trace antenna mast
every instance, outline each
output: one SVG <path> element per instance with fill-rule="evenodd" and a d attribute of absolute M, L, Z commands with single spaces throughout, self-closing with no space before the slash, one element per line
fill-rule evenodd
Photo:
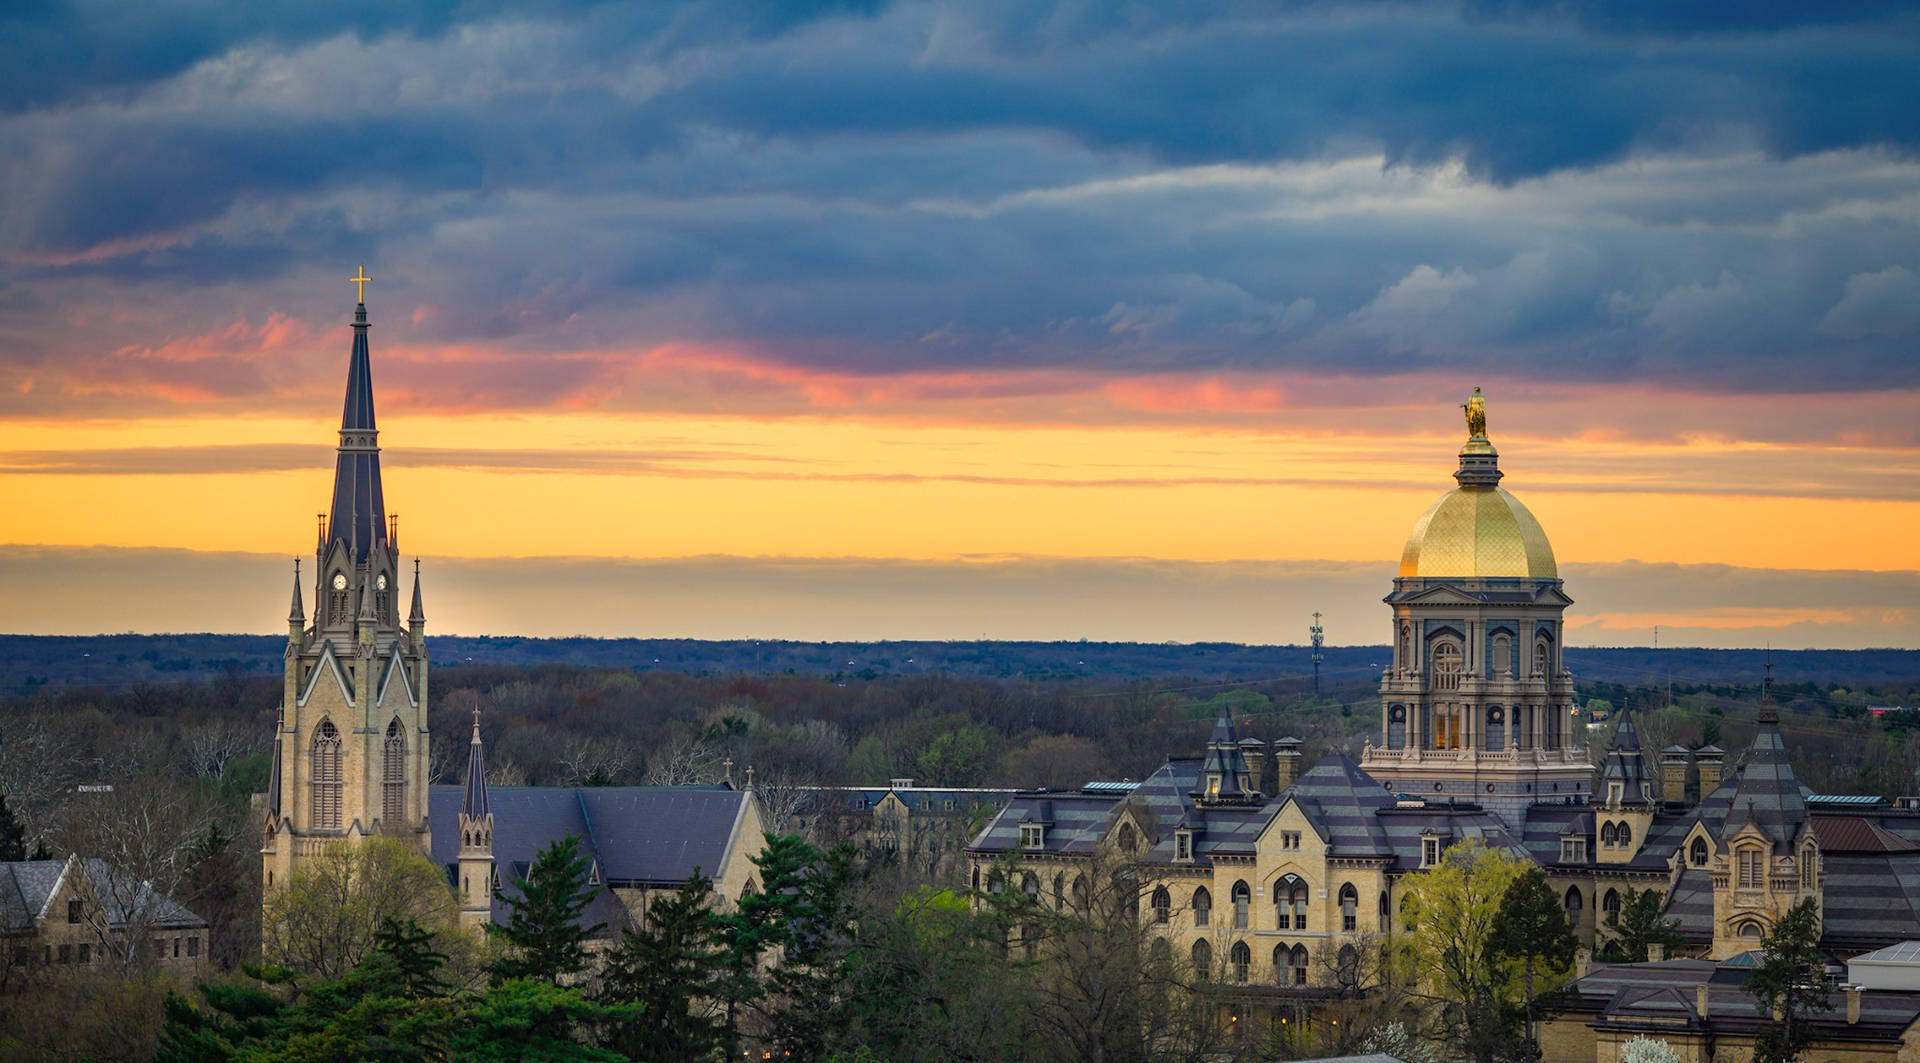
<path fill-rule="evenodd" d="M 1314 691 L 1317 698 L 1321 692 L 1320 679 L 1320 667 L 1324 658 L 1322 653 L 1323 641 L 1323 629 L 1320 623 L 1322 614 L 1316 611 L 1313 615 L 1313 623 L 1310 629 L 1310 635 L 1312 650 L 1311 659 L 1314 671 Z"/>

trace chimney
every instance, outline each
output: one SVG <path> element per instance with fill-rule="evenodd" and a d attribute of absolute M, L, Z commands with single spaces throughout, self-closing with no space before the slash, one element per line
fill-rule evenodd
<path fill-rule="evenodd" d="M 1704 1020 L 1710 1017 L 1710 987 L 1706 984 L 1702 984 L 1696 987 L 1696 1011 L 1699 1017 Z"/>
<path fill-rule="evenodd" d="M 1675 804 L 1687 803 L 1686 786 L 1692 754 L 1684 746 L 1674 745 L 1662 751 L 1660 755 L 1662 770 L 1662 797 L 1665 802 Z"/>
<path fill-rule="evenodd" d="M 1272 752 L 1275 763 L 1275 794 L 1283 792 L 1292 786 L 1300 774 L 1301 754 L 1299 750 L 1301 739 L 1289 736 L 1275 740 L 1272 744 Z"/>
<path fill-rule="evenodd" d="M 1257 738 L 1250 737 L 1241 740 L 1239 744 L 1243 758 L 1246 762 L 1251 782 L 1251 789 L 1265 791 L 1264 765 L 1266 744 Z"/>
<path fill-rule="evenodd" d="M 1693 751 L 1699 774 L 1699 792 L 1702 802 L 1718 788 L 1721 783 L 1725 756 L 1725 751 L 1716 746 L 1710 745 Z"/>
<path fill-rule="evenodd" d="M 1666 958 L 1665 954 L 1666 950 L 1664 944 L 1656 942 L 1648 944 L 1648 958 L 1649 962 L 1663 962 Z"/>
<path fill-rule="evenodd" d="M 1846 1009 L 1846 1020 L 1849 1025 L 1857 1024 L 1860 1018 L 1861 1006 L 1862 986 L 1858 984 L 1851 984 L 1845 987 Z"/>
<path fill-rule="evenodd" d="M 1591 952 L 1587 948 L 1576 946 L 1574 975 L 1576 980 L 1584 978 L 1591 972 Z"/>

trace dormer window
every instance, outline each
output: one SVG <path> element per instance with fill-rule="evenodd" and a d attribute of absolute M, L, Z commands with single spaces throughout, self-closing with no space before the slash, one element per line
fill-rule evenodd
<path fill-rule="evenodd" d="M 1190 862 L 1193 858 L 1193 835 L 1191 830 L 1182 829 L 1175 832 L 1175 857 L 1176 861 Z"/>
<path fill-rule="evenodd" d="M 1437 836 L 1431 835 L 1421 837 L 1421 868 L 1436 866 L 1440 861 L 1441 841 Z"/>
<path fill-rule="evenodd" d="M 1570 837 L 1562 839 L 1561 850 L 1561 862 L 1567 864 L 1578 864 L 1586 862 L 1586 839 L 1582 837 Z"/>
<path fill-rule="evenodd" d="M 1621 783 L 1616 781 L 1608 783 L 1608 804 L 1617 806 L 1621 802 L 1623 794 L 1623 787 Z"/>
<path fill-rule="evenodd" d="M 1044 847 L 1044 826 L 1039 824 L 1023 824 L 1020 829 L 1021 845 L 1022 849 L 1036 850 Z"/>

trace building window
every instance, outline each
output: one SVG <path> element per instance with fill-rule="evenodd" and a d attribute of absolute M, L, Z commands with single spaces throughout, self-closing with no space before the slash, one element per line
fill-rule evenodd
<path fill-rule="evenodd" d="M 1709 850 L 1704 838 L 1696 836 L 1689 845 L 1689 863 L 1695 867 L 1705 867 L 1709 860 Z"/>
<path fill-rule="evenodd" d="M 1293 984 L 1297 986 L 1307 986 L 1309 976 L 1309 956 L 1308 951 L 1304 944 L 1296 944 L 1291 951 L 1290 957 L 1293 977 Z"/>
<path fill-rule="evenodd" d="M 194 958 L 199 955 L 199 939 L 197 935 L 187 937 L 187 957 Z"/>
<path fill-rule="evenodd" d="M 1512 641 L 1506 634 L 1495 635 L 1492 641 L 1491 670 L 1493 674 L 1503 676 L 1510 675 L 1512 666 Z"/>
<path fill-rule="evenodd" d="M 1585 843 L 1583 838 L 1562 838 L 1561 863 L 1571 863 L 1576 864 L 1585 862 Z"/>
<path fill-rule="evenodd" d="M 1534 663 L 1534 675 L 1539 678 L 1548 678 L 1550 674 L 1550 653 L 1547 641 L 1543 639 L 1536 643 Z"/>
<path fill-rule="evenodd" d="M 1617 832 L 1614 824 L 1610 821 L 1603 825 L 1601 832 L 1601 842 L 1604 847 L 1611 848 L 1616 845 Z"/>
<path fill-rule="evenodd" d="M 68 901 L 67 910 L 67 920 L 70 925 L 81 923 L 83 918 L 83 902 L 77 899 Z"/>
<path fill-rule="evenodd" d="M 1293 832 L 1283 831 L 1281 834 L 1282 850 L 1299 850 L 1301 846 L 1301 836 L 1300 832 Z"/>
<path fill-rule="evenodd" d="M 91 947 L 89 943 L 82 943 L 77 946 L 77 960 L 79 964 L 84 965 L 91 964 L 92 958 Z"/>
<path fill-rule="evenodd" d="M 1623 822 L 1618 825 L 1618 829 L 1616 841 L 1618 846 L 1622 848 L 1627 848 L 1631 847 L 1632 839 L 1632 832 L 1629 824 Z"/>
<path fill-rule="evenodd" d="M 391 826 L 398 827 L 407 823 L 406 808 L 406 741 L 399 721 L 396 717 L 390 724 L 386 732 L 383 757 L 383 820 Z"/>
<path fill-rule="evenodd" d="M 310 762 L 313 828 L 320 830 L 338 830 L 341 826 L 341 804 L 343 780 L 341 762 L 341 739 L 331 720 L 323 720 L 317 729 L 313 741 Z"/>
<path fill-rule="evenodd" d="M 68 965 L 73 962 L 72 947 L 70 944 L 62 944 L 58 946 L 57 952 L 59 964 Z"/>
<path fill-rule="evenodd" d="M 1616 923 L 1621 909 L 1621 901 L 1619 893 L 1613 889 L 1609 889 L 1603 897 L 1602 906 L 1605 921 L 1610 925 Z"/>
<path fill-rule="evenodd" d="M 1209 979 L 1212 972 L 1212 961 L 1211 946 L 1205 939 L 1194 941 L 1191 951 L 1191 960 L 1196 976 L 1203 980 Z"/>
<path fill-rule="evenodd" d="M 1248 981 L 1251 959 L 1251 952 L 1249 946 L 1243 942 L 1235 942 L 1230 949 L 1230 957 L 1231 975 L 1234 982 L 1239 983 L 1244 983 Z"/>
<path fill-rule="evenodd" d="M 1234 882 L 1231 892 L 1234 913 L 1233 918 L 1234 929 L 1247 929 L 1249 925 L 1249 915 L 1251 892 L 1246 882 L 1243 880 Z"/>
<path fill-rule="evenodd" d="M 1763 868 L 1762 864 L 1763 858 L 1761 848 L 1750 846 L 1741 848 L 1737 855 L 1737 867 L 1738 871 L 1736 889 L 1764 889 Z"/>
<path fill-rule="evenodd" d="M 1025 849 L 1039 849 L 1043 847 L 1044 839 L 1044 826 L 1036 824 L 1023 824 L 1020 828 L 1021 847 Z"/>
<path fill-rule="evenodd" d="M 1342 931 L 1352 932 L 1357 930 L 1357 917 L 1358 897 L 1356 888 L 1348 882 L 1342 886 L 1338 895 L 1338 901 L 1341 912 Z"/>
<path fill-rule="evenodd" d="M 1341 986 L 1351 988 L 1357 986 L 1359 975 L 1359 953 L 1352 945 L 1343 945 L 1337 955 L 1337 975 Z"/>
<path fill-rule="evenodd" d="M 1191 861 L 1193 857 L 1192 836 L 1191 831 L 1181 830 L 1175 832 L 1175 859 L 1181 861 Z"/>
<path fill-rule="evenodd" d="M 1163 887 L 1155 889 L 1151 899 L 1151 905 L 1153 913 L 1153 920 L 1156 925 L 1165 926 L 1170 922 L 1171 896 L 1167 889 Z"/>
<path fill-rule="evenodd" d="M 1440 838 L 1432 836 L 1426 836 L 1421 839 L 1422 850 L 1421 863 L 1422 868 L 1436 866 L 1440 861 Z"/>
<path fill-rule="evenodd" d="M 1570 887 L 1565 896 L 1564 904 L 1569 924 L 1575 928 L 1579 927 L 1583 912 L 1584 902 L 1582 895 L 1577 887 Z"/>
<path fill-rule="evenodd" d="M 1462 656 L 1460 647 L 1455 642 L 1443 641 L 1434 646 L 1432 668 L 1432 688 L 1436 690 L 1451 691 L 1459 689 L 1462 669 Z"/>
<path fill-rule="evenodd" d="M 1194 924 L 1196 928 L 1206 928 L 1210 926 L 1211 910 L 1211 896 L 1207 889 L 1202 887 L 1195 890 L 1192 901 L 1192 907 L 1194 918 Z"/>
<path fill-rule="evenodd" d="M 1071 900 L 1076 911 L 1085 912 L 1090 909 L 1090 900 L 1088 880 L 1084 874 L 1075 876 L 1071 889 Z"/>

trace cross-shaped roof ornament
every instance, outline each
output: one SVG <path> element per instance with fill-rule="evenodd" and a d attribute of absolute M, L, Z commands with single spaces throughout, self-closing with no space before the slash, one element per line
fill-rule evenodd
<path fill-rule="evenodd" d="M 358 268 L 357 275 L 349 278 L 350 282 L 355 282 L 358 286 L 358 301 L 364 304 L 364 288 L 366 283 L 373 279 L 365 273 L 363 265 Z"/>

